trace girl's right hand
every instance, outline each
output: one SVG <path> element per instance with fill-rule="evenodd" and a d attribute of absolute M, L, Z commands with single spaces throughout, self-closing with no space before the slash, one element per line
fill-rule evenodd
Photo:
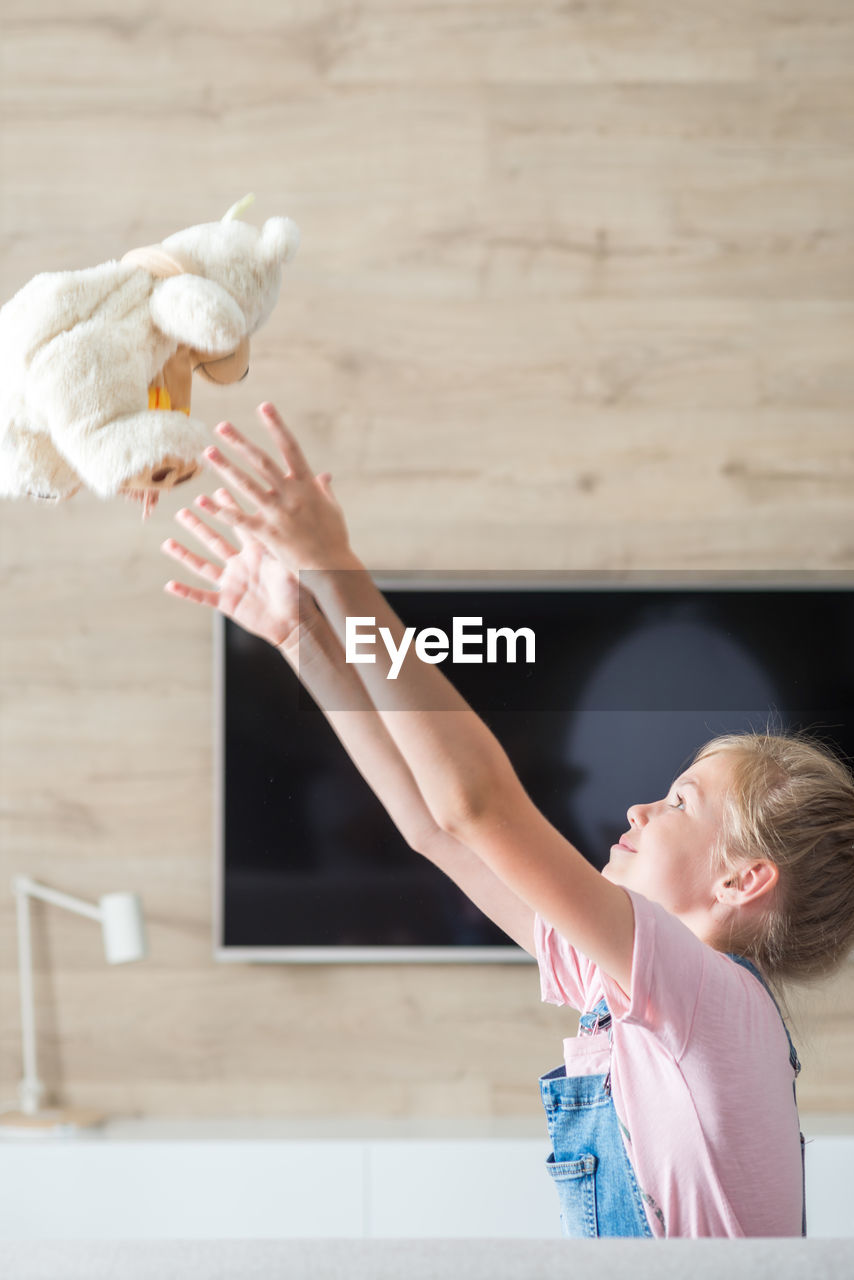
<path fill-rule="evenodd" d="M 185 508 L 176 512 L 176 519 L 214 555 L 224 562 L 221 566 L 194 553 L 174 539 L 167 539 L 160 547 L 166 554 L 216 586 L 216 590 L 206 590 L 170 580 L 164 588 L 169 593 L 192 602 L 216 608 L 243 628 L 277 646 L 296 638 L 297 630 L 319 612 L 316 603 L 306 590 L 301 591 L 297 577 L 257 539 L 243 529 L 235 529 L 241 546 L 237 548 L 203 522 L 193 511 Z M 240 510 L 229 494 L 222 489 L 216 495 L 220 505 L 235 512 Z"/>
<path fill-rule="evenodd" d="M 336 570 L 361 567 L 350 549 L 348 528 L 340 505 L 330 489 L 330 474 L 314 475 L 297 440 L 272 404 L 265 402 L 257 410 L 277 446 L 278 461 L 257 447 L 230 422 L 219 423 L 215 430 L 250 465 L 252 471 L 243 470 L 214 445 L 204 450 L 205 459 L 238 494 L 255 504 L 255 512 L 243 512 L 233 501 L 230 506 L 201 494 L 195 501 L 201 510 L 235 529 L 252 535 L 297 573 L 303 570 Z"/>

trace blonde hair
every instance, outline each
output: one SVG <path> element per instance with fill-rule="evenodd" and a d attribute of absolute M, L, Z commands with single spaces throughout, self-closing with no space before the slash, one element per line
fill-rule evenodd
<path fill-rule="evenodd" d="M 768 733 L 747 733 L 716 737 L 698 751 L 694 762 L 724 752 L 733 757 L 733 769 L 716 856 L 719 869 L 735 871 L 743 862 L 766 858 L 777 866 L 780 875 L 758 932 L 747 938 L 733 936 L 727 949 L 747 955 L 770 982 L 804 981 L 827 974 L 842 963 L 854 944 L 854 778 L 848 768 L 822 744 L 804 735 L 781 736 Z"/>

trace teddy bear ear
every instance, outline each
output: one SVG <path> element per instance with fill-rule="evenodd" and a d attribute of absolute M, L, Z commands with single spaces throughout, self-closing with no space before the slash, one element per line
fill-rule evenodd
<path fill-rule="evenodd" d="M 269 262 L 285 263 L 291 261 L 297 250 L 300 240 L 299 228 L 289 217 L 271 217 L 264 223 L 261 234 L 261 253 Z"/>

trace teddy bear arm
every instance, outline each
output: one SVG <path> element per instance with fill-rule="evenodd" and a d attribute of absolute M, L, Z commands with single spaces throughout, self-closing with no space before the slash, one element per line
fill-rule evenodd
<path fill-rule="evenodd" d="M 31 420 L 44 423 L 57 450 L 89 488 L 105 497 L 118 492 L 129 478 L 148 475 L 149 480 L 134 487 L 167 487 L 192 470 L 208 436 L 204 424 L 179 411 L 149 410 L 145 354 L 134 334 L 117 326 L 93 333 L 90 326 L 81 325 L 61 336 L 31 366 L 28 393 Z M 160 482 L 156 473 L 166 470 Z"/>
<path fill-rule="evenodd" d="M 235 349 L 247 332 L 247 321 L 241 309 L 231 296 L 215 282 L 199 276 L 184 274 L 159 282 L 153 290 L 150 302 L 150 311 L 153 322 L 160 331 L 180 344 L 216 356 L 228 354 Z"/>
<path fill-rule="evenodd" d="M 124 415 L 104 424 L 98 431 L 80 434 L 75 442 L 74 455 L 78 471 L 92 491 L 104 497 L 131 490 L 167 490 L 193 476 L 199 469 L 198 457 L 208 437 L 204 424 L 177 410 L 143 410 L 135 413 Z"/>

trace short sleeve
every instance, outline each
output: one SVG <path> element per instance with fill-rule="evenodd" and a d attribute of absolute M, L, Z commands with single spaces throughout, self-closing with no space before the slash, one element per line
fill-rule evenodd
<path fill-rule="evenodd" d="M 677 1060 L 684 1051 L 692 1027 L 709 949 L 675 916 L 635 891 L 627 891 L 633 904 L 634 922 L 631 995 L 629 999 L 618 984 L 539 917 L 535 917 L 534 937 L 543 1001 L 585 1010 L 604 994 L 614 1020 L 643 1026 L 658 1037 Z"/>
<path fill-rule="evenodd" d="M 583 1010 L 587 1007 L 589 994 L 597 973 L 596 966 L 572 946 L 541 917 L 536 914 L 534 925 L 535 953 L 540 975 L 541 997 L 544 1002 L 562 1006 L 567 1005 L 578 1010 Z"/>
<path fill-rule="evenodd" d="M 682 1056 L 690 1035 L 703 982 L 709 948 L 682 921 L 662 907 L 634 891 L 627 891 L 632 901 L 634 913 L 634 931 L 631 994 L 629 999 L 616 982 L 603 972 L 599 977 L 614 1020 L 642 1026 L 656 1035 L 677 1060 Z"/>

